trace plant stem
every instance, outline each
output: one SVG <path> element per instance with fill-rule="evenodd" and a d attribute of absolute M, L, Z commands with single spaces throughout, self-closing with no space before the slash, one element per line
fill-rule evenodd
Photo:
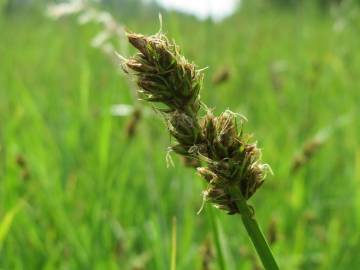
<path fill-rule="evenodd" d="M 177 232 L 176 225 L 176 217 L 174 216 L 172 220 L 172 234 L 171 247 L 172 245 L 171 252 L 171 270 L 176 270 L 176 253 L 177 241 L 176 236 Z"/>
<path fill-rule="evenodd" d="M 279 268 L 275 260 L 271 250 L 254 216 L 254 213 L 250 209 L 241 193 L 240 189 L 233 188 L 231 192 L 233 194 L 238 198 L 242 199 L 235 202 L 241 214 L 242 221 L 251 240 L 265 269 L 268 270 L 278 270 Z"/>
<path fill-rule="evenodd" d="M 207 213 L 209 214 L 209 218 L 211 223 L 213 234 L 214 239 L 215 243 L 215 247 L 217 255 L 217 261 L 219 265 L 219 269 L 222 270 L 226 270 L 226 266 L 224 257 L 221 245 L 220 235 L 218 225 L 217 220 L 213 212 L 212 206 L 207 206 Z"/>

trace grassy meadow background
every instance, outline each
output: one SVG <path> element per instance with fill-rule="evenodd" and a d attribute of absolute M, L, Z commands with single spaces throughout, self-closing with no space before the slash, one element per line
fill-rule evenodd
<path fill-rule="evenodd" d="M 125 131 L 129 118 L 112 116 L 109 110 L 113 104 L 134 104 L 126 79 L 100 51 L 90 46 L 90 41 L 99 28 L 94 25 L 78 25 L 75 18 L 66 18 L 54 21 L 46 17 L 42 5 L 15 8 L 7 12 L 4 7 L 0 14 L 0 269 L 113 269 L 130 270 L 170 268 L 171 240 L 174 216 L 177 224 L 177 269 L 219 269 L 213 234 L 213 226 L 209 218 L 210 211 L 215 215 L 225 256 L 226 269 L 258 269 L 255 253 L 238 216 L 230 216 L 209 207 L 197 215 L 202 203 L 203 182 L 191 168 L 185 168 L 179 158 L 173 155 L 175 167 L 167 168 L 165 158 L 170 139 L 162 119 L 155 113 L 149 113 L 141 119 L 134 137 L 128 138 Z M 347 2 L 337 8 L 321 9 L 312 6 L 284 7 L 264 3 L 256 5 L 246 5 L 234 15 L 219 23 L 199 21 L 192 17 L 163 11 L 164 31 L 180 45 L 183 53 L 200 67 L 206 67 L 202 98 L 217 114 L 228 108 L 247 116 L 245 131 L 252 133 L 263 151 L 263 160 L 270 164 L 274 173 L 250 201 L 255 208 L 258 221 L 268 237 L 273 238 L 272 249 L 282 269 L 360 269 L 360 124 L 358 119 L 360 99 L 360 8 Z M 131 30 L 149 35 L 159 30 L 158 9 L 118 9 L 106 8 Z M 311 159 L 294 174 L 291 169 L 295 156 L 301 152 L 305 144 L 320 134 L 326 137 Z M 220 69 L 228 69 L 230 78 L 220 85 L 213 85 L 212 78 Z"/>

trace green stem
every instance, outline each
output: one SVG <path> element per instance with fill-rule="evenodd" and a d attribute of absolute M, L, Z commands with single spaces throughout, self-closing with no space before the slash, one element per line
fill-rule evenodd
<path fill-rule="evenodd" d="M 172 220 L 172 234 L 171 247 L 172 245 L 171 252 L 171 265 L 170 269 L 172 270 L 176 270 L 176 262 L 177 244 L 177 236 L 176 221 L 176 217 L 174 216 Z"/>
<path fill-rule="evenodd" d="M 218 259 L 217 261 L 219 265 L 219 269 L 222 270 L 226 270 L 226 266 L 224 257 L 221 245 L 220 235 L 216 217 L 215 216 L 213 212 L 212 206 L 207 206 L 207 213 L 209 214 L 209 218 L 211 223 L 213 234 L 214 239 L 215 243 L 215 247 Z"/>
<path fill-rule="evenodd" d="M 279 268 L 275 260 L 271 250 L 254 216 L 254 213 L 250 209 L 241 193 L 241 191 L 237 189 L 232 189 L 232 193 L 235 198 L 242 198 L 236 202 L 236 203 L 241 215 L 243 223 L 250 238 L 258 254 L 263 265 L 266 270 L 278 270 Z"/>

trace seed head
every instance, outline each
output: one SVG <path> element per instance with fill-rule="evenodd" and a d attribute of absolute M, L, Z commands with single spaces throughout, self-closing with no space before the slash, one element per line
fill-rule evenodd
<path fill-rule="evenodd" d="M 230 214 L 238 212 L 235 202 L 238 198 L 234 198 L 228 195 L 230 189 L 235 187 L 241 190 L 242 195 L 246 200 L 250 198 L 261 185 L 266 175 L 267 167 L 259 161 L 261 153 L 255 144 L 249 144 L 242 134 L 238 132 L 235 114 L 229 111 L 226 111 L 218 117 L 214 117 L 211 113 L 208 113 L 203 122 L 202 128 L 207 146 L 206 148 L 207 152 L 200 153 L 209 167 L 200 169 L 199 173 L 210 183 L 204 194 L 206 199 L 217 205 L 219 208 L 227 210 Z"/>
<path fill-rule="evenodd" d="M 140 93 L 142 98 L 148 101 L 160 103 L 167 105 L 166 111 L 183 111 L 189 114 L 196 114 L 200 108 L 199 95 L 203 76 L 200 70 L 196 70 L 194 65 L 190 63 L 180 54 L 177 46 L 174 42 L 170 42 L 165 35 L 160 33 L 149 37 L 138 34 L 128 33 L 127 35 L 130 43 L 141 52 L 132 58 L 124 62 L 123 67 L 126 71 L 132 70 L 137 77 L 137 83 L 141 90 Z"/>
<path fill-rule="evenodd" d="M 204 192 L 205 200 L 213 203 L 219 208 L 225 210 L 231 214 L 240 213 L 236 205 L 237 200 L 248 200 L 262 184 L 267 172 L 268 166 L 260 161 L 261 153 L 257 146 L 248 142 L 248 137 L 244 136 L 242 130 L 242 125 L 238 129 L 237 115 L 228 110 L 216 117 L 205 107 L 206 114 L 202 119 L 198 115 L 201 103 L 199 94 L 202 83 L 203 73 L 198 70 L 181 55 L 178 48 L 174 42 L 170 42 L 162 33 L 149 37 L 137 34 L 128 34 L 129 42 L 140 52 L 132 58 L 125 61 L 122 66 L 126 72 L 131 72 L 135 75 L 140 94 L 143 99 L 150 102 L 167 106 L 159 110 L 163 112 L 170 134 L 178 143 L 170 147 L 171 150 L 187 158 L 198 161 L 197 171 L 206 181 L 208 186 Z M 239 195 L 233 195 L 232 188 L 241 191 Z"/>

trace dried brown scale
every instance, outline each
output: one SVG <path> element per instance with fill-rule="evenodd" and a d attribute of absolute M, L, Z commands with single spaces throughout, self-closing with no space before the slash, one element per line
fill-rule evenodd
<path fill-rule="evenodd" d="M 219 69 L 218 69 L 213 76 L 212 81 L 213 85 L 217 86 L 229 80 L 231 73 L 230 75 L 230 71 L 227 67 L 223 67 Z"/>
<path fill-rule="evenodd" d="M 27 163 L 25 159 L 22 155 L 17 155 L 16 157 L 16 161 L 17 165 L 21 168 L 25 168 L 27 167 Z"/>
<path fill-rule="evenodd" d="M 267 238 L 269 242 L 270 246 L 271 245 L 275 244 L 278 240 L 279 236 L 278 227 L 278 223 L 276 219 L 274 218 L 272 218 L 267 230 Z"/>
<path fill-rule="evenodd" d="M 197 159 L 190 157 L 186 156 L 182 156 L 182 159 L 184 166 L 189 167 L 196 168 L 201 166 L 201 164 L 198 159 Z"/>
<path fill-rule="evenodd" d="M 298 155 L 296 155 L 293 161 L 291 171 L 293 174 L 297 172 L 300 168 L 304 167 L 313 157 L 319 149 L 323 144 L 324 142 L 316 138 L 306 142 L 301 151 Z"/>
<path fill-rule="evenodd" d="M 197 160 L 203 166 L 197 168 L 198 173 L 207 181 L 208 186 L 204 193 L 205 199 L 231 214 L 240 212 L 236 205 L 237 200 L 250 198 L 262 184 L 267 172 L 267 166 L 260 162 L 260 151 L 255 144 L 250 144 L 248 140 L 238 128 L 236 115 L 228 110 L 216 117 L 210 111 L 205 108 L 206 114 L 202 119 L 197 115 L 201 105 L 199 93 L 202 85 L 203 73 L 198 70 L 181 55 L 175 43 L 169 41 L 162 33 L 149 37 L 137 34 L 128 34 L 129 42 L 141 52 L 122 64 L 125 72 L 134 74 L 138 82 L 140 97 L 147 101 L 166 105 L 166 108 L 159 108 L 163 113 L 169 132 L 178 143 L 170 148 L 175 152 L 185 157 Z M 241 190 L 243 198 L 233 198 L 230 191 L 235 187 Z"/>
<path fill-rule="evenodd" d="M 137 128 L 142 116 L 142 113 L 140 109 L 135 109 L 132 114 L 131 117 L 126 126 L 126 133 L 128 138 L 132 138 L 135 136 Z"/>

